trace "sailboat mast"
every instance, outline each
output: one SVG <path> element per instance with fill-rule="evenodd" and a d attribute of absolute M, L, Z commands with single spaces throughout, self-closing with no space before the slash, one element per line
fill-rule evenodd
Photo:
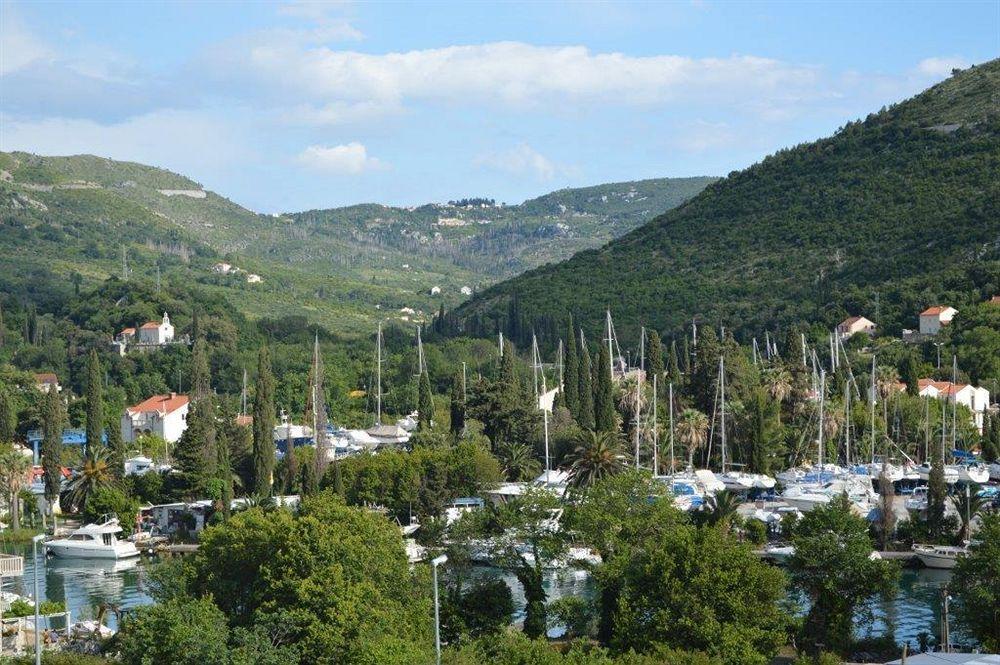
<path fill-rule="evenodd" d="M 672 382 L 668 384 L 669 388 L 669 427 L 670 431 L 669 446 L 670 468 L 670 474 L 673 475 L 675 462 L 674 457 L 674 428 L 673 415 L 674 411 L 673 396 L 673 386 Z"/>
<path fill-rule="evenodd" d="M 376 426 L 381 424 L 381 409 L 382 405 L 381 401 L 382 397 L 381 380 L 382 350 L 382 329 L 381 322 L 379 322 L 377 332 L 377 389 L 376 393 L 377 397 Z"/>
<path fill-rule="evenodd" d="M 421 326 L 417 324 L 417 339 L 418 361 L 418 373 L 417 371 L 418 378 L 424 371 L 425 367 L 425 363 L 422 345 Z"/>
<path fill-rule="evenodd" d="M 874 459 L 876 446 L 875 437 L 875 411 L 876 389 L 875 383 L 876 363 L 875 357 L 873 354 L 870 388 L 870 423 L 871 455 L 871 463 L 874 464 Z"/>
<path fill-rule="evenodd" d="M 657 377 L 654 372 L 653 383 L 653 404 L 652 411 L 653 433 L 653 477 L 657 476 L 659 472 L 658 441 L 657 398 L 658 400 L 657 385 Z"/>
<path fill-rule="evenodd" d="M 536 402 L 539 396 L 539 390 L 538 373 L 540 365 L 540 360 L 537 342 L 537 338 L 534 332 L 532 334 L 532 368 L 533 372 L 534 394 Z"/>
<path fill-rule="evenodd" d="M 635 466 L 638 471 L 640 463 L 640 423 L 641 401 L 642 373 L 637 376 L 636 385 L 636 389 L 635 422 L 634 426 L 635 432 Z"/>
<path fill-rule="evenodd" d="M 851 467 L 850 431 L 850 388 L 849 384 L 845 384 L 845 446 L 846 464 L 849 470 Z"/>
<path fill-rule="evenodd" d="M 467 402 L 467 383 L 466 374 L 467 370 L 465 360 L 462 363 L 462 398 L 463 410 Z M 464 437 L 466 433 L 466 425 L 464 419 L 463 420 L 462 436 Z"/>
<path fill-rule="evenodd" d="M 953 365 L 952 384 L 949 390 L 952 400 L 952 413 L 953 417 L 952 424 L 952 449 L 957 451 L 957 443 L 956 439 L 957 431 L 957 395 L 956 391 L 957 387 L 957 356 L 953 354 Z"/>
<path fill-rule="evenodd" d="M 247 413 L 247 371 L 245 367 L 243 369 L 242 383 L 241 404 L 241 415 L 245 416 Z"/>
<path fill-rule="evenodd" d="M 721 448 L 722 458 L 722 473 L 726 472 L 727 453 L 726 442 L 726 437 L 725 416 L 726 412 L 725 391 L 724 356 L 720 356 L 719 376 L 720 380 L 720 392 L 721 398 L 720 421 Z"/>
<path fill-rule="evenodd" d="M 543 408 L 544 443 L 546 479 L 546 484 L 551 480 L 549 475 L 551 469 L 550 458 L 548 420 L 548 411 Z"/>
<path fill-rule="evenodd" d="M 606 312 L 606 319 L 607 339 L 609 355 L 610 378 L 613 382 L 614 379 L 614 368 L 615 360 L 613 351 L 612 332 L 612 321 L 610 312 L 610 308 Z"/>
<path fill-rule="evenodd" d="M 645 339 L 646 335 L 644 326 L 642 325 L 640 335 L 640 361 L 639 359 L 640 366 L 640 370 L 644 372 L 645 370 Z"/>
<path fill-rule="evenodd" d="M 820 369 L 819 410 L 819 417 L 818 440 L 819 464 L 820 474 L 821 478 L 824 467 L 824 443 L 823 439 L 824 435 L 824 413 L 825 391 L 825 369 Z"/>

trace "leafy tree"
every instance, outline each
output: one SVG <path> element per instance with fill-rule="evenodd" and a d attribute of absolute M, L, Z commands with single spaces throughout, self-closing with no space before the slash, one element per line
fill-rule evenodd
<path fill-rule="evenodd" d="M 194 595 L 209 594 L 232 628 L 279 622 L 285 626 L 284 643 L 299 645 L 302 662 L 372 663 L 376 662 L 427 663 L 432 639 L 429 619 L 431 611 L 427 595 L 415 587 L 398 528 L 386 518 L 365 509 L 347 507 L 330 494 L 321 494 L 305 499 L 297 516 L 281 508 L 269 513 L 258 507 L 234 515 L 228 522 L 204 531 L 198 552 L 189 560 L 188 589 Z"/>
<path fill-rule="evenodd" d="M 258 354 L 258 364 L 257 383 L 253 405 L 252 492 L 258 496 L 270 496 L 272 488 L 272 479 L 275 461 L 275 450 L 273 435 L 275 417 L 274 396 L 274 379 L 271 368 L 270 352 L 267 346 L 262 346 Z"/>
<path fill-rule="evenodd" d="M 43 418 L 43 439 L 41 445 L 42 464 L 44 471 L 45 497 L 51 509 L 59 496 L 62 478 L 61 472 L 62 442 L 63 429 L 65 421 L 65 412 L 62 400 L 58 392 L 53 387 L 46 395 Z"/>
<path fill-rule="evenodd" d="M 84 522 L 95 522 L 105 515 L 111 514 L 117 517 L 121 526 L 127 534 L 133 531 L 139 509 L 139 504 L 137 499 L 125 493 L 121 488 L 111 484 L 107 484 L 99 487 L 87 495 L 85 502 L 81 505 Z"/>
<path fill-rule="evenodd" d="M 229 634 L 225 614 L 207 597 L 199 599 L 170 600 L 153 605 L 140 607 L 129 613 L 123 622 L 120 633 L 116 637 L 116 643 L 119 647 L 121 660 L 127 665 L 148 665 L 152 663 L 174 663 L 180 665 L 229 665 L 227 642 Z"/>
<path fill-rule="evenodd" d="M 853 514 L 846 495 L 840 495 L 827 505 L 814 508 L 797 523 L 791 540 L 796 550 L 788 563 L 791 580 L 808 598 L 810 607 L 803 626 L 802 640 L 814 651 L 821 645 L 844 656 L 851 647 L 855 618 L 859 610 L 868 609 L 869 604 L 876 599 L 895 593 L 899 572 L 896 563 L 870 557 L 873 547 L 865 520 Z"/>
<path fill-rule="evenodd" d="M 431 387 L 429 377 L 427 371 L 421 371 L 419 380 L 418 395 L 418 421 L 420 429 L 426 430 L 431 429 L 434 412 Z"/>
<path fill-rule="evenodd" d="M 785 618 L 778 606 L 784 596 L 784 577 L 782 573 L 764 563 L 747 547 L 722 530 L 681 525 L 659 528 L 645 537 L 639 536 L 627 552 L 613 558 L 603 576 L 616 575 L 621 585 L 611 645 L 618 651 L 647 651 L 657 644 L 679 649 L 703 651 L 720 657 L 724 663 L 765 665 L 785 640 Z"/>
<path fill-rule="evenodd" d="M 594 390 L 595 430 L 603 432 L 611 432 L 618 430 L 618 424 L 616 416 L 611 375 L 611 359 L 606 346 L 602 344 L 600 348 L 596 372 L 594 379 Z"/>
<path fill-rule="evenodd" d="M 570 457 L 570 483 L 577 487 L 588 487 L 609 476 L 619 473 L 625 469 L 625 459 L 620 448 L 620 437 L 617 432 L 583 430 L 578 434 L 577 445 Z"/>
<path fill-rule="evenodd" d="M 565 350 L 562 392 L 565 398 L 565 405 L 575 419 L 579 419 L 579 382 L 580 362 L 577 347 L 576 334 L 572 315 L 570 315 Z"/>
<path fill-rule="evenodd" d="M 450 431 L 456 437 L 464 434 L 465 428 L 466 410 L 463 374 L 458 371 L 453 378 L 451 394 L 450 409 Z"/>
<path fill-rule="evenodd" d="M 957 612 L 962 622 L 982 645 L 985 651 L 993 653 L 1000 652 L 1000 515 L 987 515 L 982 518 L 981 527 L 977 533 L 977 542 L 970 545 L 968 556 L 959 559 L 949 588 L 957 598 Z"/>
<path fill-rule="evenodd" d="M 577 398 L 579 402 L 576 420 L 583 429 L 595 429 L 595 419 L 592 370 L 589 352 L 581 331 L 580 345 L 578 352 L 579 357 L 578 370 L 578 385 Z"/>
<path fill-rule="evenodd" d="M 91 454 L 94 448 L 102 446 L 102 435 L 104 427 L 103 400 L 102 391 L 103 371 L 96 350 L 91 350 L 88 358 L 86 391 L 85 395 L 87 408 L 86 415 L 86 445 L 85 454 Z"/>

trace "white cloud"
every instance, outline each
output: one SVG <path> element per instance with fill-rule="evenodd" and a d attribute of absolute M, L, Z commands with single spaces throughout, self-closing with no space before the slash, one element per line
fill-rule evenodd
<path fill-rule="evenodd" d="M 584 46 L 547 47 L 517 42 L 500 42 L 382 54 L 339 50 L 282 40 L 228 45 L 242 50 L 215 50 L 202 64 L 215 78 L 250 77 L 273 95 L 291 93 L 315 103 L 367 100 L 401 104 L 405 100 L 494 103 L 517 107 L 537 107 L 560 101 L 624 104 L 656 105 L 671 101 L 704 100 L 731 102 L 748 96 L 766 98 L 794 91 L 805 96 L 818 84 L 820 76 L 816 68 L 792 65 L 772 59 L 737 55 L 724 58 L 694 58 L 672 55 L 632 56 L 621 53 L 593 53 Z"/>
<path fill-rule="evenodd" d="M 686 127 L 673 142 L 680 149 L 693 153 L 698 153 L 732 147 L 739 142 L 739 137 L 728 122 L 713 122 L 698 120 Z"/>
<path fill-rule="evenodd" d="M 553 162 L 526 143 L 521 143 L 512 149 L 482 154 L 474 160 L 475 165 L 490 168 L 518 176 L 529 176 L 541 181 L 551 180 L 560 170 Z"/>
<path fill-rule="evenodd" d="M 7 74 L 35 62 L 51 58 L 54 54 L 50 47 L 30 31 L 14 10 L 7 2 L 0 9 L 0 75 Z"/>
<path fill-rule="evenodd" d="M 308 147 L 297 156 L 297 161 L 301 164 L 313 169 L 342 174 L 356 175 L 368 171 L 386 169 L 387 165 L 379 159 L 369 156 L 366 147 L 357 141 L 346 144 L 329 147 L 320 145 L 313 145 Z"/>
<path fill-rule="evenodd" d="M 919 74 L 930 77 L 939 78 L 950 76 L 952 69 L 965 69 L 970 65 L 964 58 L 956 56 L 949 57 L 931 57 L 921 60 L 917 65 L 916 70 Z"/>

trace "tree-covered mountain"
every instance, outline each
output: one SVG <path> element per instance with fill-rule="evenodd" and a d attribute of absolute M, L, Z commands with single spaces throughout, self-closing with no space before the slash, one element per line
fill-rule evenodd
<path fill-rule="evenodd" d="M 471 291 L 545 262 L 563 259 L 582 249 L 597 246 L 632 229 L 659 212 L 684 202 L 711 182 L 711 178 L 662 179 L 563 190 L 517 205 L 496 205 L 482 198 L 403 209 L 374 204 L 282 215 L 260 215 L 203 188 L 201 184 L 160 168 L 90 156 L 48 157 L 18 152 L 0 154 L 0 289 L 23 300 L 58 298 L 78 282 L 97 282 L 115 274 L 152 283 L 157 279 L 196 283 L 224 297 L 250 318 L 301 314 L 338 332 L 357 332 L 371 329 L 376 319 L 424 320 L 441 306 L 455 305 Z M 241 269 L 236 275 L 213 273 L 212 266 L 222 261 Z M 261 282 L 247 283 L 247 274 L 260 275 Z"/>
<path fill-rule="evenodd" d="M 451 313 L 448 327 L 484 335 L 502 329 L 515 339 L 525 340 L 533 329 L 549 340 L 563 333 L 570 312 L 594 334 L 600 330 L 605 308 L 611 307 L 620 333 L 636 338 L 640 324 L 674 332 L 695 317 L 748 334 L 807 321 L 831 326 L 849 314 L 865 314 L 888 332 L 916 326 L 918 313 L 928 305 L 946 302 L 960 307 L 1000 291 L 1000 60 L 963 70 L 914 98 L 842 127 L 834 136 L 781 151 L 704 189 L 697 197 L 599 249 L 584 251 L 564 262 L 547 265 L 487 289 Z"/>

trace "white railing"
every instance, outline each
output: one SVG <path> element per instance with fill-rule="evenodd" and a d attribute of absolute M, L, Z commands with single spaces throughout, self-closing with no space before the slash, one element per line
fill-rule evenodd
<path fill-rule="evenodd" d="M 16 577 L 23 576 L 24 572 L 24 566 L 23 557 L 14 555 L 4 554 L 0 554 L 0 578 L 5 577 Z"/>

